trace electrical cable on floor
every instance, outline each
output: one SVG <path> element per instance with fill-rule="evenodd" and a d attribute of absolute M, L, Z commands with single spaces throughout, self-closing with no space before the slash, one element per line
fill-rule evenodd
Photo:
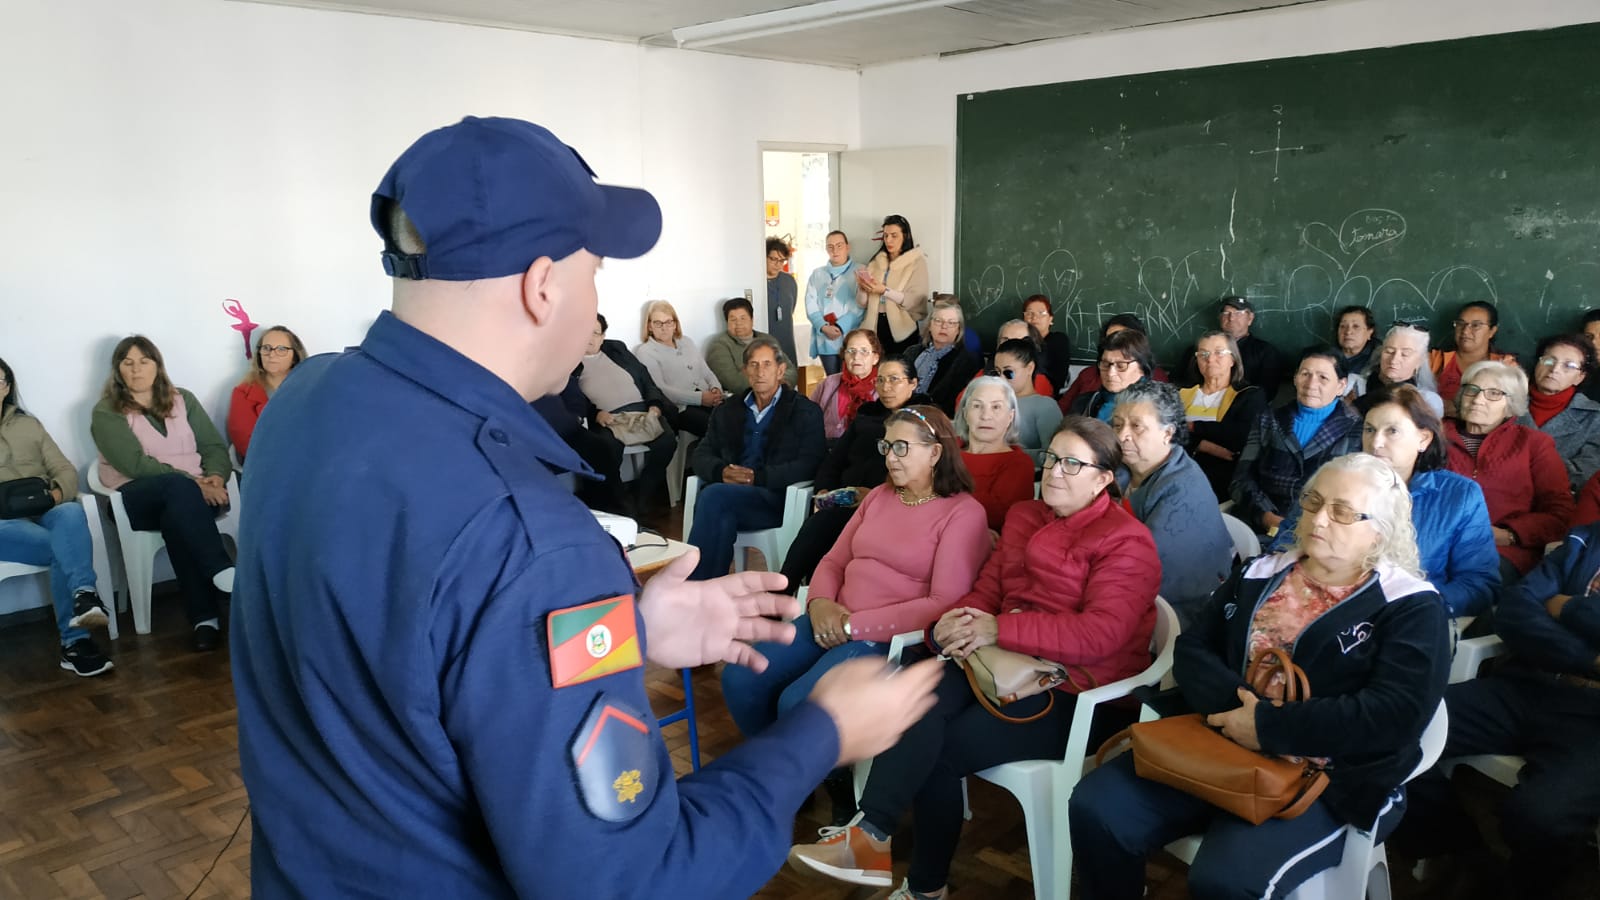
<path fill-rule="evenodd" d="M 249 802 L 229 838 L 195 886 L 185 897 L 184 900 L 190 900 L 205 882 L 220 861 L 221 856 L 225 854 L 236 838 L 245 820 L 249 818 L 250 810 Z"/>

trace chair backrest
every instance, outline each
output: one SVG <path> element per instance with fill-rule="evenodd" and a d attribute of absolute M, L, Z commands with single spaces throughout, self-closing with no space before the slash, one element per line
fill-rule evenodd
<path fill-rule="evenodd" d="M 1446 704 L 1441 700 L 1435 712 L 1420 739 L 1422 757 L 1418 765 L 1407 777 L 1408 782 L 1434 766 L 1441 757 L 1447 739 L 1449 727 Z"/>
<path fill-rule="evenodd" d="M 86 473 L 87 481 L 93 493 L 110 496 L 112 493 L 103 483 L 99 470 L 99 466 L 97 462 L 91 461 L 86 467 Z"/>
<path fill-rule="evenodd" d="M 1247 560 L 1261 554 L 1261 548 L 1259 539 L 1248 525 L 1240 519 L 1224 512 L 1222 518 L 1233 543 L 1236 556 L 1241 560 Z"/>

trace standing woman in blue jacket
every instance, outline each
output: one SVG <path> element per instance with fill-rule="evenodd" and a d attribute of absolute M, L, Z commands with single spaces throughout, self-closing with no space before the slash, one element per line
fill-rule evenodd
<path fill-rule="evenodd" d="M 1408 487 L 1412 502 L 1412 515 L 1423 572 L 1438 591 L 1453 617 L 1481 614 L 1487 610 L 1502 587 L 1493 532 L 1482 491 L 1474 481 L 1446 469 L 1446 446 L 1442 423 L 1423 394 L 1411 385 L 1381 387 L 1374 392 L 1363 426 L 1363 450 L 1389 463 Z M 1268 552 L 1286 549 L 1292 542 L 1300 511 L 1297 505 Z"/>
<path fill-rule="evenodd" d="M 1292 549 L 1257 559 L 1214 593 L 1209 608 L 1177 638 L 1174 673 L 1185 699 L 1226 737 L 1251 751 L 1326 760 L 1329 782 L 1323 794 L 1300 816 L 1253 825 L 1189 794 L 1136 775 L 1131 754 L 1122 754 L 1084 777 L 1070 798 L 1069 822 L 1084 896 L 1090 900 L 1138 900 L 1144 893 L 1146 855 L 1181 836 L 1204 832 L 1204 841 L 1187 877 L 1190 896 L 1198 899 L 1287 895 L 1311 876 L 1341 862 L 1346 824 L 1370 831 L 1380 843 L 1397 825 L 1405 805 L 1404 781 L 1421 759 L 1420 738 L 1443 698 L 1450 657 L 1446 613 L 1434 588 L 1420 577 L 1409 494 L 1389 464 L 1367 454 L 1349 454 L 1319 468 L 1302 496 L 1303 513 Z M 1309 680 L 1313 698 L 1280 704 L 1276 682 L 1259 697 L 1241 677 L 1249 661 L 1268 648 L 1288 649 Z"/>

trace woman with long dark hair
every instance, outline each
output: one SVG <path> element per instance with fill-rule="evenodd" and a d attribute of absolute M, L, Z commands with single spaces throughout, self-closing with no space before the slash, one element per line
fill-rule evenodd
<path fill-rule="evenodd" d="M 915 243 L 910 224 L 903 216 L 891 215 L 884 219 L 881 232 L 882 245 L 863 269 L 857 269 L 858 289 L 857 302 L 866 310 L 861 326 L 877 332 L 885 356 L 900 355 L 917 344 L 922 323 L 926 317 L 930 291 L 926 255 Z"/>

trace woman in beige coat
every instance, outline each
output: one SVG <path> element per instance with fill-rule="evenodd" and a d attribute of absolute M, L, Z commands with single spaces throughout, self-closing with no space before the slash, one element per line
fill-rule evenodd
<path fill-rule="evenodd" d="M 909 222 L 903 216 L 891 215 L 885 218 L 882 228 L 882 246 L 865 268 L 858 270 L 858 301 L 866 310 L 861 327 L 875 331 L 883 347 L 883 358 L 898 356 L 919 343 L 919 330 L 926 315 L 929 292 L 929 280 L 926 255 L 915 246 Z"/>

